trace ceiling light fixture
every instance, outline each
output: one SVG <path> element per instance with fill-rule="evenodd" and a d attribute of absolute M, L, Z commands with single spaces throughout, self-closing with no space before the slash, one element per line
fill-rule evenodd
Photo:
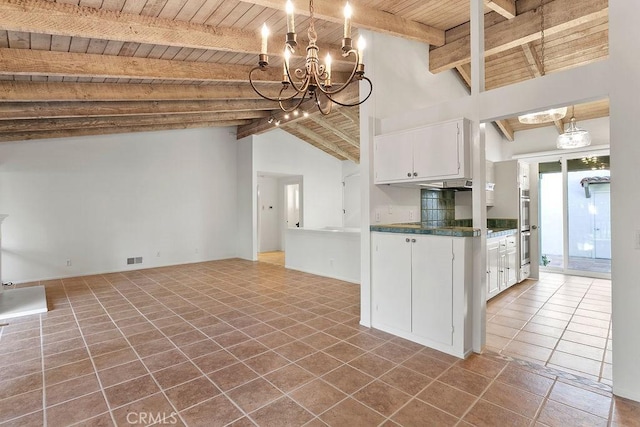
<path fill-rule="evenodd" d="M 317 45 L 317 34 L 315 30 L 315 24 L 313 0 L 309 0 L 310 23 L 307 33 L 309 39 L 304 67 L 298 68 L 292 73 L 289 65 L 291 55 L 297 47 L 292 0 L 287 0 L 285 9 L 287 16 L 287 33 L 284 47 L 282 85 L 278 97 L 267 96 L 260 92 L 254 84 L 253 77 L 255 71 L 267 71 L 269 63 L 267 52 L 267 44 L 269 31 L 265 24 L 262 28 L 262 41 L 258 64 L 249 72 L 249 82 L 256 93 L 261 97 L 278 103 L 281 110 L 287 112 L 293 111 L 300 107 L 307 94 L 313 100 L 322 114 L 326 115 L 330 113 L 334 103 L 341 106 L 350 107 L 360 105 L 370 97 L 373 87 L 371 80 L 364 75 L 363 51 L 365 47 L 365 40 L 360 36 L 356 50 L 352 47 L 351 30 L 351 7 L 348 2 L 344 9 L 344 29 L 342 43 L 342 57 L 354 56 L 354 64 L 349 77 L 345 83 L 335 86 L 332 82 L 332 60 L 330 55 L 326 56 L 324 65 L 319 63 L 319 49 Z M 362 100 L 352 103 L 345 103 L 337 101 L 334 97 L 353 83 L 364 80 L 369 83 L 369 93 Z"/>
<path fill-rule="evenodd" d="M 557 141 L 557 148 L 562 149 L 570 149 L 588 146 L 591 144 L 591 136 L 587 130 L 581 129 L 576 126 L 576 120 L 574 114 L 574 107 L 572 107 L 572 115 L 569 127 L 564 133 L 558 136 Z"/>
<path fill-rule="evenodd" d="M 522 115 L 518 117 L 519 122 L 525 124 L 536 124 L 553 122 L 561 119 L 565 117 L 567 112 L 567 107 L 561 107 Z M 544 11 L 544 5 L 543 0 L 540 0 L 539 11 L 540 9 L 540 15 L 541 53 L 540 57 L 541 67 L 540 73 L 541 77 L 545 76 L 545 37 L 544 30 L 545 26 Z"/>

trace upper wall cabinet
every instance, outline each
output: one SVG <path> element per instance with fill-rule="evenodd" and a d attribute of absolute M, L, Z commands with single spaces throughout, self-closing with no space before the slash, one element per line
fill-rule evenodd
<path fill-rule="evenodd" d="M 469 148 L 469 122 L 466 118 L 450 121 L 390 134 L 375 136 L 374 171 L 374 182 L 378 184 L 440 181 L 461 178 L 471 178 L 471 166 Z"/>

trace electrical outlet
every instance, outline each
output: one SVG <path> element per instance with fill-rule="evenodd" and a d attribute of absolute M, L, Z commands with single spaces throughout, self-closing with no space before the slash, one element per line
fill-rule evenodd
<path fill-rule="evenodd" d="M 409 210 L 409 220 L 412 221 L 414 220 L 414 212 L 413 210 Z"/>
<path fill-rule="evenodd" d="M 394 206 L 390 205 L 388 207 L 388 213 L 391 214 L 393 213 L 393 207 Z"/>
<path fill-rule="evenodd" d="M 160 257 L 161 256 L 161 252 L 159 250 L 156 255 L 156 257 Z"/>
<path fill-rule="evenodd" d="M 375 220 L 376 222 L 380 222 L 381 220 L 381 215 L 379 211 L 376 211 L 375 214 Z"/>
<path fill-rule="evenodd" d="M 333 267 L 334 263 L 334 259 L 329 259 L 329 263 L 330 267 Z"/>
<path fill-rule="evenodd" d="M 195 248 L 195 254 L 198 254 L 199 252 L 198 248 Z"/>
<path fill-rule="evenodd" d="M 66 262 L 66 266 L 68 267 L 72 266 L 72 261 L 69 259 L 67 259 Z"/>

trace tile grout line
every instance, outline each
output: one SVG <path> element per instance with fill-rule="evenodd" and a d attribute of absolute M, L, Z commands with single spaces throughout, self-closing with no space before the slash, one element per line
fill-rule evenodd
<path fill-rule="evenodd" d="M 61 279 L 62 286 L 66 296 L 69 302 L 72 314 L 74 318 L 85 346 L 88 356 L 93 368 L 94 372 L 93 372 L 96 378 L 106 405 L 108 411 L 114 424 L 117 425 L 116 421 L 110 408 L 110 404 L 105 393 L 103 385 L 101 380 L 98 374 L 98 370 L 92 357 L 91 358 L 91 353 L 83 332 L 77 317 L 75 309 L 72 303 L 66 288 L 65 281 Z M 86 281 L 82 280 L 84 281 L 86 286 Z"/>

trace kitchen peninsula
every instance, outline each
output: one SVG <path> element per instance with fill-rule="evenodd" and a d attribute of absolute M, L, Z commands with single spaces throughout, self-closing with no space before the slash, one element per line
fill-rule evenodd
<path fill-rule="evenodd" d="M 376 328 L 461 358 L 465 357 L 471 352 L 470 305 L 472 294 L 472 278 L 471 257 L 474 236 L 480 236 L 480 229 L 449 226 L 438 227 L 424 226 L 420 223 L 371 226 L 372 260 L 372 325 Z"/>

